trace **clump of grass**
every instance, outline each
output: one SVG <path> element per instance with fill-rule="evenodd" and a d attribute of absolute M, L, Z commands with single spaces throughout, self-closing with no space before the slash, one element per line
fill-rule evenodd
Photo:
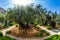
<path fill-rule="evenodd" d="M 60 40 L 60 35 L 54 35 L 50 37 L 44 40 Z"/>
<path fill-rule="evenodd" d="M 16 27 L 19 27 L 19 24 L 16 24 Z"/>
<path fill-rule="evenodd" d="M 43 37 L 43 34 L 41 33 L 39 34 L 37 34 L 36 37 Z"/>
<path fill-rule="evenodd" d="M 49 30 L 53 29 L 52 26 L 47 26 L 45 27 Z"/>
<path fill-rule="evenodd" d="M 36 26 L 35 28 L 39 29 L 40 28 Z"/>
<path fill-rule="evenodd" d="M 8 34 L 9 34 L 12 32 L 10 31 L 5 32 Z"/>

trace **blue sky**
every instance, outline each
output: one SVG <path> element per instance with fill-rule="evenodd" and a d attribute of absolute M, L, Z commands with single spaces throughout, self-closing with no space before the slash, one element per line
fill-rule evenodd
<path fill-rule="evenodd" d="M 0 0 L 0 7 L 1 7 L 5 9 L 12 7 L 11 1 L 9 0 Z"/>
<path fill-rule="evenodd" d="M 35 5 L 36 4 L 40 4 L 39 3 L 45 8 L 48 10 L 54 11 L 58 11 L 59 13 L 60 9 L 60 0 L 34 0 Z M 12 5 L 10 1 L 11 0 L 0 0 L 0 7 L 4 8 L 5 9 L 10 8 L 8 7 L 12 7 Z"/>

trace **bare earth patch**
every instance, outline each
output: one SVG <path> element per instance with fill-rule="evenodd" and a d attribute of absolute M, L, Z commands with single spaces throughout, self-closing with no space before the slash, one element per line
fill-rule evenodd
<path fill-rule="evenodd" d="M 32 27 L 32 29 L 26 30 L 28 31 L 21 29 L 19 31 L 19 27 L 16 27 L 10 30 L 12 32 L 8 35 L 16 36 L 14 37 L 18 37 L 22 38 L 20 37 L 25 38 L 41 38 L 36 36 L 36 35 L 42 33 L 43 33 L 43 36 L 41 37 L 45 37 L 49 35 L 48 33 L 48 35 L 39 28 L 36 28 Z"/>

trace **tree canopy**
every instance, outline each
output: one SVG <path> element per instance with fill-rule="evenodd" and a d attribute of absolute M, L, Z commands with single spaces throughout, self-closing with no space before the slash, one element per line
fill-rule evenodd
<path fill-rule="evenodd" d="M 45 25 L 50 24 L 51 26 L 52 22 L 56 24 L 56 20 L 58 15 L 57 12 L 55 12 L 47 11 L 47 9 L 42 7 L 40 4 L 34 6 L 32 3 L 31 5 L 27 6 L 29 5 L 25 6 L 16 6 L 13 8 L 9 8 L 8 12 L 7 10 L 7 15 L 6 16 L 7 20 L 16 22 L 17 23 L 23 27 L 24 28 L 24 27 L 28 27 L 30 23 L 31 24 L 38 24 Z M 24 25 L 25 26 L 23 26 L 23 25 Z"/>

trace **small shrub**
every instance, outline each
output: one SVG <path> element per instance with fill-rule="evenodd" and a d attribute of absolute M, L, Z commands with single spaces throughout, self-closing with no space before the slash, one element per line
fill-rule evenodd
<path fill-rule="evenodd" d="M 46 35 L 51 35 L 48 33 L 46 33 Z"/>
<path fill-rule="evenodd" d="M 0 29 L 4 29 L 3 28 L 0 24 Z"/>
<path fill-rule="evenodd" d="M 5 32 L 8 34 L 12 32 L 10 31 Z"/>
<path fill-rule="evenodd" d="M 41 22 L 40 25 L 41 26 L 44 24 Z"/>
<path fill-rule="evenodd" d="M 0 37 L 3 37 L 3 35 L 1 31 L 0 32 Z"/>
<path fill-rule="evenodd" d="M 39 29 L 40 28 L 36 26 L 35 28 Z"/>
<path fill-rule="evenodd" d="M 33 23 L 35 27 L 36 26 L 39 24 L 36 22 Z"/>
<path fill-rule="evenodd" d="M 50 26 L 46 26 L 48 30 L 51 30 L 53 28 Z"/>
<path fill-rule="evenodd" d="M 46 35 L 50 35 L 47 31 L 43 30 L 42 29 L 42 33 L 45 33 Z"/>
<path fill-rule="evenodd" d="M 47 33 L 47 31 L 43 30 L 41 31 Z"/>
<path fill-rule="evenodd" d="M 39 37 L 43 37 L 44 36 L 43 33 L 39 33 L 41 34 L 38 34 L 35 36 Z"/>
<path fill-rule="evenodd" d="M 16 24 L 16 27 L 19 27 L 19 24 Z"/>
<path fill-rule="evenodd" d="M 7 26 L 13 26 L 13 23 L 11 22 L 7 24 L 9 25 Z"/>

